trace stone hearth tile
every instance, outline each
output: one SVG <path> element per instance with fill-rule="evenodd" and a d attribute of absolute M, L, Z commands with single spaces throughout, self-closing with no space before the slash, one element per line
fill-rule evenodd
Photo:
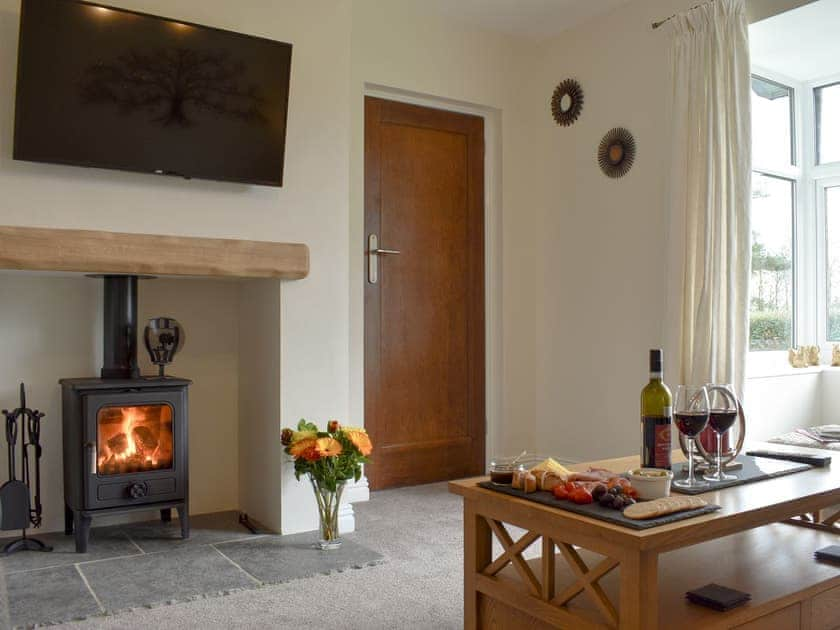
<path fill-rule="evenodd" d="M 103 613 L 75 567 L 71 565 L 62 567 L 22 572 L 0 577 L 0 586 L 5 579 L 5 593 L 0 588 L 0 627 L 5 621 L 4 607 L 8 606 L 8 622 L 11 627 L 28 627 L 33 625 L 73 620 Z"/>
<path fill-rule="evenodd" d="M 82 564 L 80 569 L 107 612 L 113 612 L 135 607 L 190 599 L 200 596 L 256 587 L 256 583 L 210 545 L 200 545 L 170 551 Z"/>
<path fill-rule="evenodd" d="M 324 574 L 377 564 L 384 560 L 383 556 L 359 544 L 345 538 L 341 547 L 336 550 L 324 551 L 313 547 L 317 534 L 311 533 L 282 536 L 270 535 L 247 541 L 240 541 L 213 545 L 250 574 L 265 583 L 279 583 Z"/>
<path fill-rule="evenodd" d="M 238 522 L 238 513 L 234 511 L 190 516 L 191 525 L 190 538 L 184 541 L 181 537 L 179 521 L 175 518 L 173 509 L 173 520 L 166 524 L 159 520 L 130 524 L 121 527 L 121 531 L 125 532 L 131 540 L 148 553 L 172 550 L 180 547 L 230 541 L 255 537 L 252 533 Z"/>
<path fill-rule="evenodd" d="M 37 530 L 28 530 L 28 535 L 54 547 L 52 552 L 41 552 L 25 551 L 0 557 L 0 567 L 4 573 L 10 573 L 96 560 L 141 554 L 139 549 L 122 533 L 112 528 L 93 528 L 90 535 L 88 553 L 78 555 L 75 551 L 75 540 L 73 536 L 67 536 L 60 532 L 40 534 Z M 0 543 L 5 544 L 3 539 Z"/>

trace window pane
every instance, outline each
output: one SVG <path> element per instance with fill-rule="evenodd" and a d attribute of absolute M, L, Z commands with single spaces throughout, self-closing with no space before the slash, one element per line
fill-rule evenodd
<path fill-rule="evenodd" d="M 826 301 L 827 315 L 827 337 L 829 341 L 840 342 L 840 186 L 826 188 L 826 238 L 827 250 L 826 265 L 827 297 Z"/>
<path fill-rule="evenodd" d="M 840 162 L 840 82 L 815 89 L 815 98 L 817 135 L 817 163 L 822 164 L 836 162 Z"/>
<path fill-rule="evenodd" d="M 777 167 L 795 164 L 791 122 L 792 118 L 793 89 L 768 80 L 753 76 L 751 81 L 752 113 L 752 136 L 753 164 L 757 167 Z"/>
<path fill-rule="evenodd" d="M 750 291 L 750 349 L 758 351 L 767 350 L 785 350 L 792 346 L 793 292 L 792 254 L 793 232 L 793 181 L 754 173 L 752 183 L 752 203 L 751 212 L 752 234 L 752 261 Z"/>

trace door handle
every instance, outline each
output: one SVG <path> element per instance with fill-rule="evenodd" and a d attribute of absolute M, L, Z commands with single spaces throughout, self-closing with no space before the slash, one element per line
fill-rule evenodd
<path fill-rule="evenodd" d="M 402 252 L 398 250 L 378 248 L 378 236 L 370 233 L 368 243 L 368 264 L 369 282 L 375 285 L 378 281 L 378 257 L 381 255 L 398 255 Z"/>

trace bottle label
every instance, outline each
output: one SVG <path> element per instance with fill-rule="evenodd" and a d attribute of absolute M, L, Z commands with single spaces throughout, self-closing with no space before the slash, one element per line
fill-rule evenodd
<path fill-rule="evenodd" d="M 641 463 L 643 467 L 651 467 L 667 469 L 671 468 L 671 451 L 672 447 L 671 438 L 671 429 L 672 421 L 670 407 L 663 410 L 668 415 L 656 416 L 642 416 L 642 440 Z"/>
<path fill-rule="evenodd" d="M 654 462 L 654 466 L 658 468 L 670 468 L 671 462 L 671 425 L 670 423 L 657 425 L 655 431 Z"/>

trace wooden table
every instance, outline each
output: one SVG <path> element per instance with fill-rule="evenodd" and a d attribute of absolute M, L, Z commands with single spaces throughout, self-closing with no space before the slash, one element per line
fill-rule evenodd
<path fill-rule="evenodd" d="M 840 512 L 835 513 L 840 502 L 840 453 L 809 450 L 834 456 L 833 466 L 794 474 L 700 495 L 709 502 L 722 506 L 720 511 L 645 530 L 634 530 L 478 487 L 484 477 L 450 482 L 449 490 L 464 497 L 464 572 L 465 628 L 614 628 L 640 630 L 705 628 L 806 628 L 810 630 L 840 628 L 840 567 L 813 560 L 815 549 L 840 542 Z M 683 597 L 686 591 L 712 582 L 749 592 L 753 596 L 749 604 L 724 613 L 688 603 Z M 593 465 L 620 472 L 638 466 L 638 456 L 574 465 L 578 471 Z M 504 550 L 498 558 L 492 558 L 492 537 L 496 537 Z M 794 527 L 789 520 L 803 515 L 806 527 Z M 525 530 L 516 540 L 506 524 Z M 535 558 L 523 553 L 531 547 L 542 550 Z"/>

